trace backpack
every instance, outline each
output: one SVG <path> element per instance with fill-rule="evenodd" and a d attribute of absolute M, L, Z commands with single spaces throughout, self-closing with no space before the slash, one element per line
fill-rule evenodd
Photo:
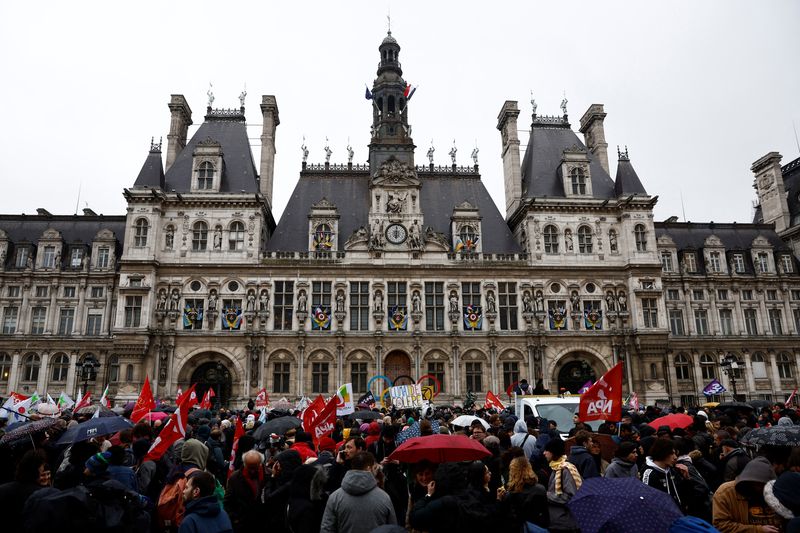
<path fill-rule="evenodd" d="M 185 509 L 183 499 L 183 494 L 187 481 L 187 477 L 200 469 L 195 468 L 190 468 L 186 472 L 173 482 L 166 485 L 161 492 L 158 501 L 156 508 L 158 527 L 164 530 L 177 530 L 181 523 L 184 515 Z"/>

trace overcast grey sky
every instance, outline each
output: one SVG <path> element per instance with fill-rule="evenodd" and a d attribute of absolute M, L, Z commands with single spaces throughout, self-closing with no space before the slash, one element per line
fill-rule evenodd
<path fill-rule="evenodd" d="M 751 163 L 769 151 L 781 152 L 784 164 L 799 156 L 792 121 L 800 130 L 800 31 L 800 1 L 558 2 L 407 2 L 369 1 L 330 2 L 308 1 L 269 2 L 101 2 L 1 2 L 0 7 L 0 100 L 5 107 L 0 132 L 0 213 L 34 213 L 38 206 L 57 214 L 73 214 L 80 185 L 82 202 L 101 214 L 124 214 L 123 188 L 132 185 L 148 152 L 151 136 L 166 138 L 169 124 L 169 94 L 184 93 L 193 111 L 193 134 L 205 111 L 209 81 L 214 84 L 215 107 L 238 107 L 237 96 L 247 84 L 246 114 L 256 162 L 259 152 L 261 94 L 275 94 L 280 109 L 273 211 L 280 215 L 297 180 L 304 134 L 312 162 L 323 162 L 326 135 L 330 140 L 333 162 L 345 162 L 348 137 L 358 162 L 366 161 L 371 109 L 363 90 L 375 78 L 379 44 L 386 33 L 386 12 L 391 6 L 392 30 L 400 46 L 405 80 L 419 87 L 409 107 L 419 164 L 433 139 L 437 164 L 449 163 L 448 152 L 455 138 L 459 164 L 470 164 L 469 154 L 477 142 L 483 181 L 503 213 L 504 197 L 497 114 L 505 100 L 519 100 L 521 129 L 529 128 L 530 90 L 534 91 L 540 114 L 557 114 L 564 92 L 574 130 L 590 103 L 605 103 L 608 152 L 627 144 L 631 160 L 649 193 L 660 197 L 655 213 L 657 221 L 681 213 L 681 192 L 687 220 L 751 221 Z"/>

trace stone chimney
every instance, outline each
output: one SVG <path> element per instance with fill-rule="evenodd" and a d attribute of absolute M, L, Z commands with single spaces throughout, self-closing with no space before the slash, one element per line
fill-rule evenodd
<path fill-rule="evenodd" d="M 272 204 L 275 150 L 275 139 L 276 129 L 280 122 L 277 104 L 275 96 L 271 95 L 262 95 L 262 100 L 261 107 L 263 118 L 263 125 L 261 139 L 260 180 L 260 191 L 267 200 L 271 208 Z"/>
<path fill-rule="evenodd" d="M 608 156 L 607 150 L 608 145 L 605 139 L 604 128 L 603 122 L 606 115 L 602 104 L 592 104 L 580 119 L 580 132 L 584 134 L 586 146 L 596 158 L 604 170 L 610 175 Z"/>
<path fill-rule="evenodd" d="M 770 152 L 753 163 L 751 170 L 754 175 L 754 187 L 757 193 L 764 223 L 775 223 L 775 231 L 779 233 L 789 227 L 790 218 L 784 181 L 780 163 L 783 157 L 777 152 Z"/>
<path fill-rule="evenodd" d="M 191 117 L 192 113 L 187 101 L 183 95 L 172 94 L 170 103 L 168 104 L 171 114 L 170 130 L 168 136 L 168 143 L 165 170 L 169 169 L 181 151 L 186 146 L 188 130 L 188 126 L 192 125 L 192 121 Z"/>
<path fill-rule="evenodd" d="M 520 143 L 517 131 L 517 118 L 520 112 L 517 101 L 506 101 L 499 114 L 497 128 L 501 132 L 503 169 L 504 175 L 506 211 L 507 220 L 514 213 L 519 206 L 522 194 L 520 152 Z"/>

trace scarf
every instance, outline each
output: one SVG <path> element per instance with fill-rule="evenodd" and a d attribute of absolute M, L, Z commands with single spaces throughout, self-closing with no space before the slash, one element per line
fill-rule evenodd
<path fill-rule="evenodd" d="M 555 495 L 561 495 L 563 491 L 562 488 L 562 478 L 563 474 L 561 474 L 562 469 L 566 469 L 571 475 L 576 485 L 576 489 L 580 489 L 582 483 L 582 479 L 575 465 L 566 461 L 566 456 L 562 455 L 559 459 L 550 462 L 549 465 L 555 475 Z"/>
<path fill-rule="evenodd" d="M 259 468 L 258 474 L 255 478 L 251 477 L 247 468 L 243 466 L 242 470 L 242 474 L 245 480 L 250 487 L 253 492 L 255 497 L 258 498 L 259 489 L 262 484 L 263 486 L 264 478 L 264 472 L 263 468 Z"/>

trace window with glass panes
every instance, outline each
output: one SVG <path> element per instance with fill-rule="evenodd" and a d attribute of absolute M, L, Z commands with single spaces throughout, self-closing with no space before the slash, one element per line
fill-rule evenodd
<path fill-rule="evenodd" d="M 188 319 L 184 321 L 184 330 L 197 330 L 202 329 L 203 321 L 198 319 L 198 316 L 203 312 L 204 300 L 202 299 L 186 299 L 184 302 L 184 308 L 183 312 L 186 313 L 187 309 L 192 310 L 198 314 L 194 319 Z"/>
<path fill-rule="evenodd" d="M 51 380 L 55 382 L 61 382 L 66 381 L 69 368 L 69 357 L 64 354 L 59 354 L 54 356 L 51 362 Z"/>
<path fill-rule="evenodd" d="M 772 301 L 774 301 L 778 299 L 778 291 L 774 289 L 770 289 L 766 291 L 767 300 Z"/>
<path fill-rule="evenodd" d="M 48 286 L 42 286 L 36 286 L 35 289 L 35 296 L 38 298 L 44 298 L 48 296 L 49 288 Z"/>
<path fill-rule="evenodd" d="M 693 395 L 681 395 L 680 398 L 681 405 L 687 407 L 696 405 L 696 402 L 697 398 Z"/>
<path fill-rule="evenodd" d="M 74 308 L 61 308 L 60 310 L 58 332 L 59 335 L 71 335 L 74 323 L 75 312 Z"/>
<path fill-rule="evenodd" d="M 758 272 L 763 273 L 768 272 L 768 256 L 765 252 L 761 252 L 757 254 L 756 261 L 756 265 Z"/>
<path fill-rule="evenodd" d="M 667 272 L 673 272 L 674 270 L 673 264 L 672 253 L 668 251 L 661 251 L 661 257 L 662 271 Z"/>
<path fill-rule="evenodd" d="M 287 362 L 277 362 L 273 364 L 273 391 L 276 393 L 290 393 L 291 364 Z"/>
<path fill-rule="evenodd" d="M 696 289 L 692 290 L 692 299 L 695 300 L 700 301 L 705 299 L 705 293 L 704 289 Z"/>
<path fill-rule="evenodd" d="M 680 291 L 676 289 L 669 289 L 667 290 L 667 294 L 666 296 L 667 300 L 675 301 L 680 300 Z"/>
<path fill-rule="evenodd" d="M 406 303 L 407 291 L 405 282 L 387 282 L 387 298 L 388 310 L 390 314 L 394 307 L 402 308 L 406 308 Z"/>
<path fill-rule="evenodd" d="M 767 378 L 766 363 L 764 355 L 759 352 L 757 352 L 752 355 L 751 360 L 751 367 L 752 373 L 754 378 L 759 379 L 763 379 Z"/>
<path fill-rule="evenodd" d="M 312 284 L 312 307 L 311 311 L 315 313 L 317 308 L 321 308 L 329 317 L 331 314 L 331 282 L 327 281 L 314 281 Z M 311 320 L 311 324 L 312 330 L 320 330 L 322 329 L 315 320 Z"/>
<path fill-rule="evenodd" d="M 240 250 L 244 249 L 245 231 L 244 224 L 239 221 L 234 221 L 229 228 L 229 250 Z"/>
<path fill-rule="evenodd" d="M 40 365 L 40 359 L 38 355 L 34 354 L 28 354 L 23 361 L 23 381 L 34 382 L 38 380 Z"/>
<path fill-rule="evenodd" d="M 782 353 L 777 356 L 777 361 L 776 361 L 779 377 L 781 379 L 791 379 L 794 377 L 793 373 L 793 369 L 792 358 L 790 354 L 786 353 Z"/>
<path fill-rule="evenodd" d="M 687 272 L 697 272 L 697 267 L 696 256 L 694 252 L 685 252 L 683 256 L 684 264 Z"/>
<path fill-rule="evenodd" d="M 67 286 L 63 287 L 63 296 L 66 298 L 74 298 L 76 293 L 76 287 L 74 286 Z"/>
<path fill-rule="evenodd" d="M 102 321 L 102 313 L 94 312 L 90 312 L 87 316 L 86 335 L 98 335 L 101 333 Z"/>
<path fill-rule="evenodd" d="M 43 251 L 43 255 L 42 264 L 44 268 L 53 268 L 55 261 L 55 246 L 45 246 Z"/>
<path fill-rule="evenodd" d="M 139 327 L 141 323 L 141 318 L 142 296 L 126 296 L 125 301 L 125 306 L 124 327 Z"/>
<path fill-rule="evenodd" d="M 136 221 L 134 228 L 134 247 L 142 247 L 146 246 L 149 226 L 147 220 L 143 219 L 140 219 Z"/>
<path fill-rule="evenodd" d="M 365 331 L 369 329 L 369 314 L 370 309 L 369 302 L 369 282 L 350 282 L 350 289 L 349 305 L 350 315 L 350 330 L 357 331 Z"/>
<path fill-rule="evenodd" d="M 774 335 L 783 335 L 782 320 L 782 313 L 780 309 L 769 309 L 768 314 L 770 325 L 771 330 Z"/>
<path fill-rule="evenodd" d="M 204 251 L 207 249 L 208 231 L 208 225 L 202 221 L 198 221 L 193 225 L 192 242 L 192 251 Z"/>
<path fill-rule="evenodd" d="M 715 368 L 716 362 L 712 356 L 708 354 L 705 354 L 701 356 L 700 364 L 701 368 L 701 372 L 703 380 L 708 380 L 715 379 L 716 375 Z"/>
<path fill-rule="evenodd" d="M 654 328 L 658 327 L 658 315 L 657 300 L 654 298 L 644 298 L 641 300 L 642 304 L 642 310 L 644 322 L 644 326 Z"/>
<path fill-rule="evenodd" d="M 545 253 L 552 254 L 557 254 L 559 250 L 559 233 L 556 227 L 552 225 L 547 225 L 544 229 L 543 233 L 544 245 Z"/>
<path fill-rule="evenodd" d="M 712 252 L 709 254 L 709 258 L 710 270 L 713 272 L 721 272 L 721 257 L 720 252 Z"/>
<path fill-rule="evenodd" d="M 634 231 L 636 250 L 642 252 L 647 250 L 647 235 L 646 230 L 644 225 L 639 224 L 635 226 Z"/>
<path fill-rule="evenodd" d="M 507 361 L 503 363 L 503 390 L 507 390 L 513 384 L 519 381 L 520 376 L 519 363 L 514 361 Z"/>
<path fill-rule="evenodd" d="M 351 381 L 354 393 L 364 394 L 367 390 L 367 362 L 353 362 L 351 365 Z"/>
<path fill-rule="evenodd" d="M 482 363 L 478 362 L 467 362 L 465 367 L 466 387 L 468 391 L 475 392 L 482 390 Z"/>
<path fill-rule="evenodd" d="M 31 311 L 31 329 L 30 333 L 34 335 L 43 334 L 46 322 L 47 308 L 43 307 L 34 307 Z"/>
<path fill-rule="evenodd" d="M 686 380 L 690 379 L 690 364 L 689 360 L 687 356 L 683 354 L 679 354 L 675 359 L 676 376 L 678 380 Z"/>
<path fill-rule="evenodd" d="M 15 285 L 13 285 L 8 287 L 8 291 L 7 293 L 9 298 L 15 298 L 19 297 L 20 293 L 20 287 Z"/>
<path fill-rule="evenodd" d="M 119 381 L 120 367 L 119 358 L 116 356 L 109 357 L 107 362 L 108 376 L 108 381 L 111 383 L 115 383 Z"/>
<path fill-rule="evenodd" d="M 70 266 L 73 268 L 77 268 L 81 266 L 81 262 L 83 257 L 83 250 L 79 248 L 72 248 L 70 252 Z"/>
<path fill-rule="evenodd" d="M 758 321 L 756 309 L 744 309 L 743 314 L 746 331 L 748 335 L 758 335 L 758 328 L 757 321 Z"/>
<path fill-rule="evenodd" d="M 328 391 L 329 363 L 323 362 L 312 363 L 312 393 L 322 393 Z"/>
<path fill-rule="evenodd" d="M 742 290 L 741 291 L 741 300 L 749 301 L 753 300 L 753 293 L 751 289 L 744 289 Z"/>
<path fill-rule="evenodd" d="M 274 330 L 291 330 L 293 323 L 293 311 L 294 281 L 275 281 L 275 291 L 273 308 L 274 314 Z"/>
<path fill-rule="evenodd" d="M 729 300 L 729 294 L 727 289 L 721 289 L 717 290 L 717 299 L 722 301 L 726 301 Z"/>
<path fill-rule="evenodd" d="M 431 331 L 444 331 L 444 282 L 426 282 L 424 286 L 425 290 L 425 308 L 426 330 Z"/>
<path fill-rule="evenodd" d="M 733 313 L 731 309 L 720 309 L 719 312 L 720 326 L 721 334 L 726 335 L 733 335 Z"/>
<path fill-rule="evenodd" d="M 592 231 L 590 227 L 586 226 L 579 227 L 577 232 L 578 236 L 578 248 L 580 253 L 584 253 L 588 254 L 592 253 L 593 249 L 592 236 Z"/>
<path fill-rule="evenodd" d="M 673 335 L 683 335 L 685 334 L 683 318 L 683 314 L 682 310 L 678 309 L 670 309 L 669 312 L 670 330 Z"/>
<path fill-rule="evenodd" d="M 16 307 L 5 307 L 3 314 L 3 328 L 2 330 L 3 334 L 12 334 L 16 332 L 18 313 L 19 309 Z"/>
<path fill-rule="evenodd" d="M 498 282 L 499 298 L 499 303 L 498 310 L 501 330 L 518 330 L 518 318 L 517 295 L 516 283 L 512 282 Z"/>
<path fill-rule="evenodd" d="M 427 373 L 436 378 L 441 386 L 440 392 L 444 392 L 445 388 L 445 366 L 443 362 L 427 362 Z M 431 385 L 435 387 L 432 383 Z"/>
<path fill-rule="evenodd" d="M 0 353 L 0 382 L 7 383 L 9 379 L 11 370 L 12 362 L 12 358 L 8 354 Z"/>
<path fill-rule="evenodd" d="M 93 298 L 102 298 L 104 294 L 104 288 L 101 286 L 93 286 L 90 290 L 90 297 Z"/>
<path fill-rule="evenodd" d="M 30 255 L 30 251 L 28 247 L 22 247 L 18 248 L 16 252 L 15 265 L 18 268 L 23 268 L 27 266 L 27 262 Z"/>
<path fill-rule="evenodd" d="M 781 255 L 781 262 L 784 273 L 789 273 L 793 272 L 793 261 L 791 255 Z"/>
<path fill-rule="evenodd" d="M 795 325 L 796 331 L 800 333 L 800 308 L 793 308 L 793 311 L 792 309 Z"/>
<path fill-rule="evenodd" d="M 735 253 L 732 257 L 734 269 L 735 273 L 743 273 L 745 270 L 744 256 L 740 253 Z"/>
<path fill-rule="evenodd" d="M 709 335 L 708 323 L 707 310 L 703 309 L 695 309 L 694 312 L 695 326 L 695 330 L 698 335 Z"/>
<path fill-rule="evenodd" d="M 101 247 L 97 249 L 96 268 L 107 268 L 109 263 L 109 259 L 110 251 L 108 247 Z"/>

